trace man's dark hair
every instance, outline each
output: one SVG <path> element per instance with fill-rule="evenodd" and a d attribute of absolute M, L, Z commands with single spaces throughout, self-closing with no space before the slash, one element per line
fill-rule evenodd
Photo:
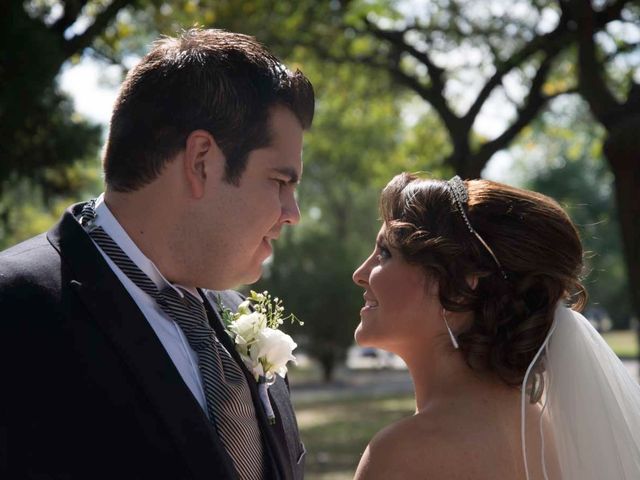
<path fill-rule="evenodd" d="M 121 88 L 113 112 L 103 160 L 106 182 L 110 189 L 123 192 L 134 191 L 155 179 L 163 169 L 167 161 L 183 149 L 188 135 L 195 130 L 202 129 L 212 134 L 226 159 L 226 181 L 237 184 L 245 168 L 249 152 L 270 145 L 271 135 L 269 125 L 272 108 L 280 104 L 293 112 L 304 129 L 311 127 L 314 111 L 314 92 L 310 82 L 299 70 L 291 72 L 263 46 L 252 37 L 220 30 L 193 28 L 176 38 L 163 38 L 154 43 L 153 48 L 127 76 Z"/>

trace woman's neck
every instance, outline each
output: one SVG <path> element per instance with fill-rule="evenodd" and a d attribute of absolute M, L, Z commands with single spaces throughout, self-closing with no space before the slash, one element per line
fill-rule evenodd
<path fill-rule="evenodd" d="M 516 390 L 509 387 L 494 375 L 489 373 L 474 371 L 466 362 L 461 352 L 452 348 L 450 344 L 442 342 L 429 349 L 423 348 L 415 352 L 403 352 L 401 356 L 407 365 L 414 384 L 416 401 L 416 413 L 422 413 L 434 408 L 444 405 L 452 406 L 461 402 L 476 401 L 485 394 L 492 395 L 499 393 L 513 394 Z"/>

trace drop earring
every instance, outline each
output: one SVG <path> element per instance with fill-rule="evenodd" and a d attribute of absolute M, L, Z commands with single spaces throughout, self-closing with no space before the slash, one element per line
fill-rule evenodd
<path fill-rule="evenodd" d="M 459 349 L 459 344 L 448 323 L 447 318 L 447 313 L 445 309 L 443 307 L 442 312 L 442 313 L 445 325 L 449 334 L 452 344 L 455 349 Z"/>

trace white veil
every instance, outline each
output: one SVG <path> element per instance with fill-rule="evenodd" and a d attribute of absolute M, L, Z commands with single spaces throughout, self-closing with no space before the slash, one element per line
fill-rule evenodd
<path fill-rule="evenodd" d="M 555 444 L 562 480 L 640 480 L 640 383 L 630 375 L 626 368 L 587 320 L 579 313 L 559 304 L 555 311 L 553 324 L 545 341 L 529 367 L 524 379 L 522 389 L 522 449 L 528 480 L 533 480 L 529 475 L 532 458 L 528 456 L 525 431 L 525 403 L 528 399 L 526 388 L 539 361 L 544 363 L 544 393 L 543 412 L 540 417 L 540 428 L 542 432 L 542 415 L 547 416 Z M 542 441 L 540 459 L 545 479 L 548 478 Z"/>

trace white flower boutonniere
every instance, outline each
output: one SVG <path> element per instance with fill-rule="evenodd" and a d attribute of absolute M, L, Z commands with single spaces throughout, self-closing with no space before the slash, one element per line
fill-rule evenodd
<path fill-rule="evenodd" d="M 295 357 L 292 353 L 297 346 L 291 337 L 278 329 L 287 320 L 304 325 L 294 314 L 285 315 L 281 300 L 276 296 L 273 300 L 269 292 L 258 293 L 251 291 L 249 297 L 239 305 L 238 310 L 234 313 L 223 305 L 219 297 L 218 302 L 227 332 L 235 343 L 235 347 L 246 366 L 253 374 L 258 383 L 259 395 L 270 423 L 275 423 L 275 416 L 267 392 L 268 387 L 276 381 L 276 374 L 284 378 L 287 373 L 287 364 L 290 360 L 295 363 Z"/>

